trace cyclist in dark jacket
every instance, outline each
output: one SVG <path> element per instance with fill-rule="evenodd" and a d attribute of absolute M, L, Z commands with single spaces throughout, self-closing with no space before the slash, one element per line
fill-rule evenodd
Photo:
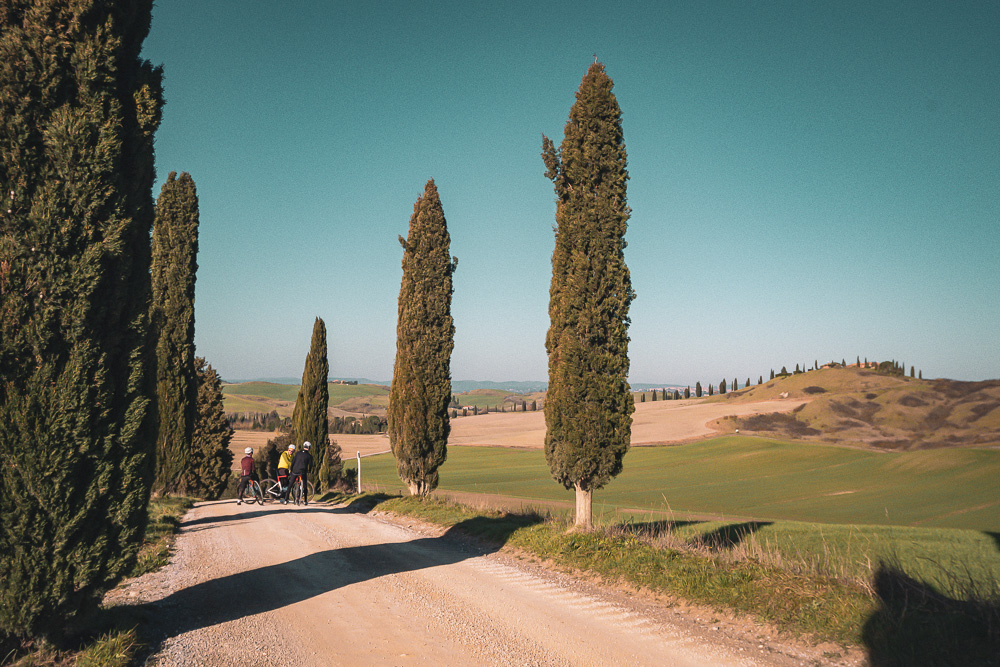
<path fill-rule="evenodd" d="M 296 454 L 291 464 L 290 475 L 293 484 L 296 477 L 301 477 L 301 481 L 303 492 L 303 498 L 307 498 L 307 473 L 311 471 L 313 464 L 313 458 L 310 452 L 311 445 L 307 440 L 302 446 L 302 450 Z M 306 499 L 304 504 L 309 504 Z"/>

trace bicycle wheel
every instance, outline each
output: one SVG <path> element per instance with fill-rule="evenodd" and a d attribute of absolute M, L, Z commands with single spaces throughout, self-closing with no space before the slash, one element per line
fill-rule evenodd
<path fill-rule="evenodd" d="M 251 496 L 249 502 L 256 502 L 262 505 L 264 501 L 262 491 L 260 486 L 258 482 L 251 480 L 250 484 Z"/>
<path fill-rule="evenodd" d="M 268 478 L 260 482 L 260 486 L 262 493 L 262 500 L 277 500 L 280 496 L 280 486 L 276 480 Z"/>

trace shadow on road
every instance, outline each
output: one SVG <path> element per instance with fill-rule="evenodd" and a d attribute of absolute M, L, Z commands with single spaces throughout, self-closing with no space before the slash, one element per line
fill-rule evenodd
<path fill-rule="evenodd" d="M 952 665 L 974 666 L 1000 664 L 1000 598 L 957 600 L 940 593 L 930 586 L 909 577 L 897 569 L 882 564 L 872 578 L 879 608 L 867 619 L 862 631 L 862 639 L 873 667 Z"/>
<path fill-rule="evenodd" d="M 285 607 L 354 584 L 390 575 L 460 562 L 497 551 L 519 525 L 508 520 L 477 517 L 457 524 L 440 537 L 427 537 L 404 542 L 369 545 L 327 550 L 275 565 L 258 568 L 203 582 L 175 592 L 164 599 L 133 608 L 138 615 L 166 634 L 150 639 L 159 644 L 169 638 L 190 631 Z M 259 510 L 254 512 L 195 520 L 184 524 L 186 529 L 199 524 L 240 520 L 284 510 Z M 316 508 L 308 507 L 283 511 L 316 513 L 351 512 L 349 508 Z M 489 543 L 466 539 L 470 533 L 489 538 Z M 160 646 L 151 646 L 151 653 L 157 652 Z"/>

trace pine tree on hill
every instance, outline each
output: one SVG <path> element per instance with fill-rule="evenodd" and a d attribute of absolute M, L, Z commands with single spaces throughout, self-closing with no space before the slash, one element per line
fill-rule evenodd
<path fill-rule="evenodd" d="M 701 397 L 703 392 L 702 387 L 700 381 L 698 381 L 697 383 L 696 381 L 695 392 L 695 396 L 697 397 Z"/>
<path fill-rule="evenodd" d="M 197 356 L 193 361 L 197 385 L 196 405 L 189 459 L 178 488 L 186 495 L 213 500 L 218 499 L 226 489 L 231 473 L 233 454 L 229 447 L 234 432 L 226 417 L 220 376 L 203 358 Z"/>
<path fill-rule="evenodd" d="M 305 442 L 311 442 L 314 464 L 313 479 L 317 492 L 325 492 L 340 478 L 342 469 L 341 452 L 340 446 L 329 438 L 328 412 L 329 398 L 328 378 L 329 374 L 328 351 L 325 322 L 317 316 L 314 323 L 309 351 L 306 358 L 301 382 L 292 417 L 292 427 L 295 443 L 300 447 Z"/>
<path fill-rule="evenodd" d="M 450 359 L 454 344 L 454 327 L 450 309 L 453 290 L 452 278 L 458 261 L 449 255 L 450 239 L 442 206 L 434 181 L 430 180 L 415 204 L 407 238 L 399 240 L 404 249 L 402 278 L 398 304 L 397 347 L 388 411 L 388 432 L 399 475 L 413 495 L 426 495 L 438 486 L 438 469 L 447 457 L 446 445 L 450 429 L 447 409 L 451 390 Z"/>
<path fill-rule="evenodd" d="M 151 18 L 151 1 L 80 0 L 76 2 L 0 2 L 0 309 L 0 460 L 0 637 L 44 637 L 56 642 L 80 628 L 80 619 L 96 610 L 103 594 L 130 570 L 143 537 L 152 478 L 154 427 L 150 406 L 155 390 L 148 322 L 154 169 L 153 138 L 162 114 L 161 71 L 139 57 Z"/>
<path fill-rule="evenodd" d="M 188 467 L 192 449 L 192 438 L 198 392 L 195 360 L 195 314 L 194 307 L 198 244 L 199 210 L 195 184 L 189 174 L 171 172 L 163 185 L 157 202 L 152 240 L 152 304 L 150 317 L 156 341 L 157 432 L 156 449 L 156 470 L 153 489 L 155 493 L 172 493 L 177 491 Z"/>

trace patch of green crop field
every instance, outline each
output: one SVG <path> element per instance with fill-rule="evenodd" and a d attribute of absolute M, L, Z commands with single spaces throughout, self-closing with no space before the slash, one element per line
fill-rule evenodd
<path fill-rule="evenodd" d="M 734 436 L 678 446 L 632 448 L 625 458 L 623 473 L 594 494 L 595 511 L 630 509 L 670 513 L 676 516 L 701 515 L 762 520 L 780 520 L 835 524 L 959 528 L 1000 532 L 1000 498 L 996 493 L 996 481 L 1000 475 L 1000 451 L 985 449 L 945 449 L 882 453 L 867 450 Z M 453 446 L 440 473 L 441 490 L 492 494 L 548 501 L 572 501 L 574 494 L 553 481 L 541 450 Z M 388 489 L 402 488 L 390 455 L 365 460 L 365 480 L 379 483 Z"/>
<path fill-rule="evenodd" d="M 389 388 L 381 385 L 371 385 L 367 384 L 351 385 L 329 384 L 329 404 L 333 406 L 353 398 L 368 397 L 376 397 L 387 396 L 389 392 Z"/>
<path fill-rule="evenodd" d="M 222 385 L 223 395 L 235 395 L 260 397 L 269 399 L 295 402 L 300 386 L 265 382 L 245 382 L 245 383 Z"/>
<path fill-rule="evenodd" d="M 882 453 L 858 449 L 783 442 L 736 436 L 678 446 L 634 448 L 626 455 L 623 473 L 594 494 L 594 519 L 603 524 L 627 523 L 670 527 L 682 544 L 698 544 L 704 535 L 747 532 L 754 549 L 798 568 L 838 576 L 867 578 L 884 561 L 945 591 L 959 592 L 972 581 L 977 589 L 996 590 L 1000 581 L 1000 501 L 995 480 L 1000 476 L 1000 450 L 948 449 Z M 518 499 L 563 516 L 572 510 L 574 495 L 552 479 L 542 451 L 506 448 L 452 447 L 440 472 L 440 491 Z M 362 459 L 362 482 L 391 493 L 405 493 L 391 454 Z"/>

